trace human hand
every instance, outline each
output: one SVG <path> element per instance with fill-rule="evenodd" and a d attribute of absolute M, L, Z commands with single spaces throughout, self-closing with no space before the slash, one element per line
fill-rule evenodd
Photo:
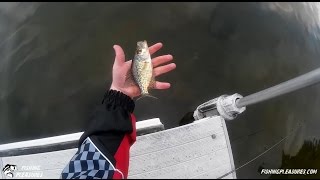
<path fill-rule="evenodd" d="M 125 54 L 122 48 L 118 45 L 114 45 L 113 47 L 115 51 L 115 59 L 113 67 L 112 76 L 112 83 L 110 89 L 116 90 L 121 92 L 127 95 L 133 99 L 135 97 L 140 96 L 141 92 L 138 86 L 128 81 L 131 81 L 126 76 L 131 69 L 132 60 L 125 61 Z M 152 59 L 153 69 L 155 77 L 156 77 L 162 74 L 170 72 L 176 68 L 176 64 L 174 63 L 163 65 L 162 64 L 172 61 L 173 59 L 172 55 L 163 55 L 153 58 Z M 162 82 L 156 81 L 156 82 L 153 88 L 156 89 L 166 89 L 170 88 L 170 83 L 166 82 Z M 156 52 L 162 48 L 162 43 L 157 43 L 149 47 L 150 55 L 154 54 Z"/>

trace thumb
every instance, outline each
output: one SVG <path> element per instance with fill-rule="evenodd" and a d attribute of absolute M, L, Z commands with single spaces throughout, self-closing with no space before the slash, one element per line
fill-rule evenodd
<path fill-rule="evenodd" d="M 125 55 L 123 49 L 118 45 L 114 45 L 113 47 L 115 51 L 115 62 L 113 63 L 120 65 L 124 63 L 125 61 Z"/>

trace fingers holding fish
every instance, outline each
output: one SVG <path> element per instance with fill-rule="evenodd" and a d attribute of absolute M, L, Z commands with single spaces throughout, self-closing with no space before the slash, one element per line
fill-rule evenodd
<path fill-rule="evenodd" d="M 153 54 L 162 48 L 163 44 L 161 43 L 157 43 L 149 47 L 149 52 L 151 56 Z"/>
<path fill-rule="evenodd" d="M 169 54 L 168 55 L 164 55 L 156 57 L 152 59 L 152 63 L 154 68 L 159 66 L 159 65 L 167 63 L 173 60 L 173 56 Z M 125 63 L 129 65 L 130 66 L 131 66 L 132 60 L 127 61 Z"/>
<path fill-rule="evenodd" d="M 159 76 L 160 75 L 171 71 L 175 69 L 176 68 L 176 64 L 175 63 L 172 63 L 165 65 L 157 67 L 158 68 L 154 68 L 154 74 L 155 76 Z"/>
<path fill-rule="evenodd" d="M 132 64 L 132 60 L 128 60 L 130 61 L 126 61 L 125 64 L 127 70 L 129 70 L 130 69 Z"/>
<path fill-rule="evenodd" d="M 115 65 L 122 65 L 125 61 L 125 55 L 123 49 L 120 47 L 122 46 L 116 45 L 113 46 L 115 53 Z"/>
<path fill-rule="evenodd" d="M 153 66 L 154 68 L 162 64 L 169 62 L 173 60 L 173 56 L 171 55 L 162 55 L 164 56 L 159 56 L 152 59 Z"/>
<path fill-rule="evenodd" d="M 156 89 L 161 89 L 159 90 L 163 89 L 167 89 L 170 88 L 171 84 L 167 82 L 162 82 L 156 81 L 153 87 L 151 88 Z"/>

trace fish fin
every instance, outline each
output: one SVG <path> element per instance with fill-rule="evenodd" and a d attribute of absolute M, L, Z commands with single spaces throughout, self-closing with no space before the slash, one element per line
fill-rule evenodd
<path fill-rule="evenodd" d="M 147 94 L 142 94 L 139 96 L 138 97 L 136 100 L 137 101 L 142 98 L 144 97 L 148 97 L 156 99 L 158 99 L 158 98 L 150 94 L 149 94 L 145 93 Z"/>
<path fill-rule="evenodd" d="M 126 81 L 125 86 L 125 87 L 129 87 L 135 85 L 136 85 L 136 84 L 133 77 L 132 72 L 133 71 L 128 71 L 126 75 L 125 83 Z"/>
<path fill-rule="evenodd" d="M 149 84 L 149 88 L 154 89 L 156 84 L 155 76 L 153 72 L 153 74 L 151 80 Z"/>

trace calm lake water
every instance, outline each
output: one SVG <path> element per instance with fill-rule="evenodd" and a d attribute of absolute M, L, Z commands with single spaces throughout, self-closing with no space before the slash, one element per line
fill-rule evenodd
<path fill-rule="evenodd" d="M 151 91 L 159 100 L 145 98 L 136 102 L 135 114 L 138 120 L 159 117 L 167 128 L 176 127 L 181 119 L 189 112 L 193 112 L 199 104 L 224 94 L 238 93 L 244 96 L 259 91 L 320 67 L 319 47 L 320 3 L 197 3 L 39 3 L 13 3 L 0 3 L 0 144 L 5 143 L 71 133 L 82 131 L 86 121 L 95 105 L 101 102 L 104 92 L 111 84 L 111 70 L 114 58 L 113 45 L 118 44 L 123 47 L 128 58 L 132 58 L 137 41 L 146 39 L 150 44 L 162 41 L 164 48 L 155 55 L 172 54 L 177 67 L 175 71 L 160 77 L 159 80 L 172 82 L 172 89 L 165 91 Z M 261 168 L 320 168 L 320 147 L 318 141 L 320 137 L 320 84 L 281 97 L 251 106 L 235 120 L 227 123 L 236 167 L 240 166 L 253 158 L 284 138 L 295 128 L 300 127 L 287 140 L 257 160 L 237 171 L 238 178 L 276 178 L 280 176 L 260 175 Z"/>

